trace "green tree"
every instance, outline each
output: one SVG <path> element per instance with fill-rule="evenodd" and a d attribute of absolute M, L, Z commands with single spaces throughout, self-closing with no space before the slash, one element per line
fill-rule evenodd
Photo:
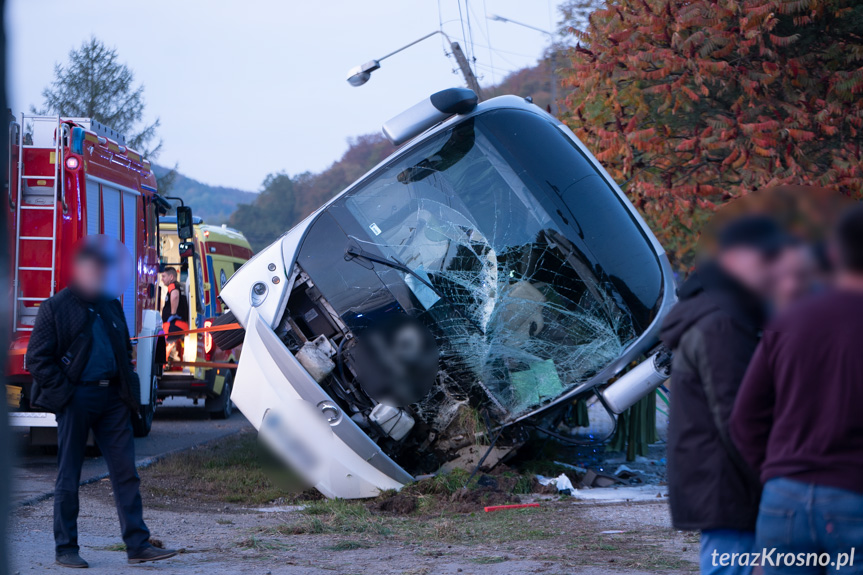
<path fill-rule="evenodd" d="M 67 64 L 55 64 L 53 82 L 43 90 L 43 104 L 41 108 L 33 108 L 33 113 L 92 118 L 125 135 L 127 145 L 152 160 L 158 156 L 162 143 L 156 132 L 160 124 L 158 119 L 148 124 L 143 121 L 145 106 L 143 85 L 134 86 L 134 74 L 128 66 L 120 62 L 116 49 L 108 47 L 94 36 L 75 50 L 71 50 Z"/>
<path fill-rule="evenodd" d="M 230 225 L 242 231 L 252 246 L 256 251 L 266 246 L 292 226 L 298 219 L 295 211 L 296 201 L 296 187 L 294 181 L 284 172 L 268 174 L 265 179 L 260 193 L 251 204 L 240 204 L 230 218 Z"/>

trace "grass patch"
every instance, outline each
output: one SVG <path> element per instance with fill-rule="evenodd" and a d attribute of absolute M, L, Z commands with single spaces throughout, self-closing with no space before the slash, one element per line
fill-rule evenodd
<path fill-rule="evenodd" d="M 363 503 L 339 499 L 311 501 L 301 512 L 304 517 L 292 529 L 292 533 L 333 534 L 367 534 L 383 536 L 391 535 L 391 529 L 384 517 L 373 515 Z"/>
<path fill-rule="evenodd" d="M 344 540 L 330 546 L 325 546 L 324 549 L 334 551 L 346 551 L 350 550 L 363 549 L 372 547 L 372 545 L 361 541 L 351 540 Z"/>
<path fill-rule="evenodd" d="M 297 496 L 297 491 L 292 489 L 288 478 L 282 480 L 275 466 L 271 466 L 269 456 L 264 447 L 259 444 L 254 433 L 241 433 L 203 447 L 169 457 L 144 470 L 145 478 L 141 487 L 149 497 L 180 501 L 188 500 L 189 494 L 193 493 L 197 501 L 218 502 L 248 505 L 261 505 L 280 498 Z"/>
<path fill-rule="evenodd" d="M 547 525 L 553 514 L 551 510 L 533 508 L 487 514 L 482 512 L 469 514 L 445 512 L 429 515 L 407 517 L 376 514 L 370 511 L 365 503 L 336 499 L 313 502 L 304 509 L 297 520 L 261 530 L 259 534 L 270 536 L 289 536 L 307 534 L 350 535 L 359 536 L 365 540 L 387 539 L 408 542 L 440 542 L 479 545 L 517 541 L 551 539 L 558 533 Z"/>
<path fill-rule="evenodd" d="M 125 543 L 117 543 L 109 545 L 96 548 L 105 551 L 124 552 L 126 551 L 126 547 Z"/>
<path fill-rule="evenodd" d="M 514 541 L 543 540 L 554 538 L 558 532 L 549 527 L 551 511 L 540 508 L 524 509 L 491 513 L 451 514 L 442 514 L 429 520 L 413 529 L 417 538 L 421 540 L 426 539 L 450 543 L 456 543 L 472 545 L 501 544 Z"/>
<path fill-rule="evenodd" d="M 256 551 L 264 551 L 283 550 L 289 547 L 288 545 L 280 540 L 260 537 L 256 535 L 252 535 L 234 544 L 239 548 Z"/>
<path fill-rule="evenodd" d="M 492 564 L 501 563 L 507 561 L 506 557 L 498 556 L 492 556 L 488 557 L 478 557 L 471 560 L 473 563 L 482 564 Z"/>
<path fill-rule="evenodd" d="M 681 571 L 692 568 L 693 564 L 689 561 L 676 556 L 660 545 L 651 541 L 644 533 L 631 533 L 618 534 L 611 536 L 585 536 L 577 537 L 568 547 L 579 552 L 582 562 L 597 565 L 608 565 L 610 561 L 619 568 L 636 569 L 650 571 Z"/>
<path fill-rule="evenodd" d="M 406 486 L 402 491 L 415 492 L 420 495 L 451 495 L 465 487 L 470 476 L 470 472 L 463 469 L 454 469 L 446 473 L 440 473 L 430 478 Z M 470 487 L 476 485 L 477 478 L 475 477 L 471 482 Z"/>

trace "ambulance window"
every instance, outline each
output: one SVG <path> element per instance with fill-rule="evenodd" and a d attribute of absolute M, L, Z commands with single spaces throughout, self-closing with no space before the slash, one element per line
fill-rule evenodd
<path fill-rule="evenodd" d="M 197 308 L 201 311 L 205 308 L 204 299 L 204 287 L 203 278 L 202 255 L 195 254 L 194 258 L 195 286 L 195 290 L 197 297 Z"/>

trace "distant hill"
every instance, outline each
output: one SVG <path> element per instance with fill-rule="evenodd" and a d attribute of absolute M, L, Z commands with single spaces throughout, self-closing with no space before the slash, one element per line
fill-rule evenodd
<path fill-rule="evenodd" d="M 192 207 L 193 215 L 202 217 L 205 222 L 213 224 L 227 223 L 231 215 L 240 203 L 251 203 L 258 197 L 256 193 L 228 187 L 208 185 L 179 173 L 177 173 L 170 187 L 167 191 L 167 195 L 181 197 L 188 206 Z M 171 169 L 162 166 L 154 165 L 154 172 L 158 178 L 163 178 Z"/>
<path fill-rule="evenodd" d="M 546 58 L 538 62 L 536 66 L 528 67 L 512 72 L 496 85 L 483 87 L 483 98 L 488 99 L 502 95 L 514 95 L 524 97 L 531 97 L 536 105 L 543 109 L 547 109 L 551 101 L 551 89 L 552 69 L 550 59 Z M 561 57 L 556 65 L 560 68 L 563 57 Z M 559 96 L 563 93 L 563 89 L 559 89 Z"/>
<path fill-rule="evenodd" d="M 291 176 L 282 172 L 271 174 L 263 182 L 262 191 L 249 201 L 239 205 L 229 220 L 230 225 L 243 232 L 255 250 L 265 247 L 279 236 L 356 180 L 372 167 L 381 161 L 396 148 L 380 134 L 372 134 L 350 139 L 347 151 L 327 169 L 317 173 L 308 172 Z"/>

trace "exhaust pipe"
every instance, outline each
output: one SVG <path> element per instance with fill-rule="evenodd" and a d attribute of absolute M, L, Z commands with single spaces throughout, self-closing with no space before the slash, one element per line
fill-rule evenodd
<path fill-rule="evenodd" d="M 616 381 L 604 389 L 601 393 L 608 407 L 616 414 L 620 414 L 653 391 L 670 377 L 671 353 L 664 347 L 623 375 Z"/>

